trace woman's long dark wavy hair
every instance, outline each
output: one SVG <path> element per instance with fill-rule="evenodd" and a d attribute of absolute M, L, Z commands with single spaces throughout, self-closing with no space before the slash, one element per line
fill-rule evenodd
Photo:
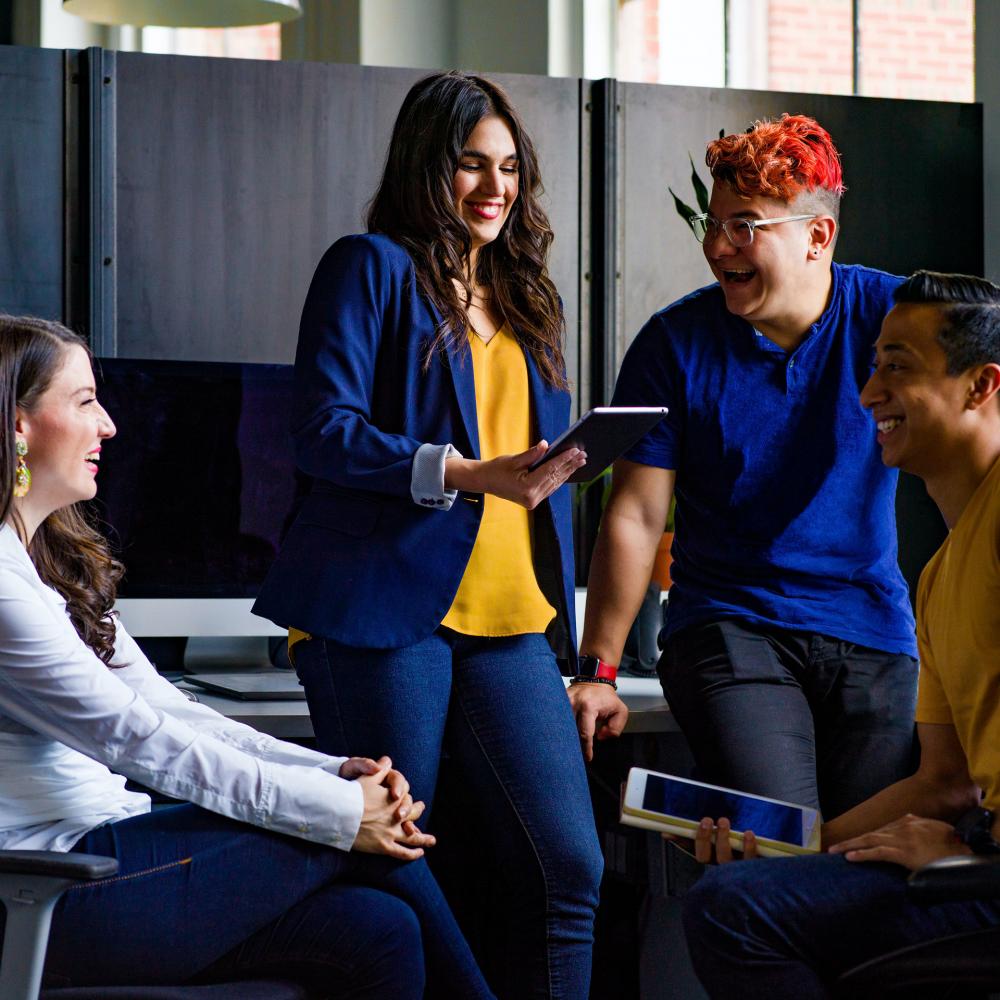
<path fill-rule="evenodd" d="M 396 119 L 381 181 L 367 213 L 368 232 L 385 234 L 404 247 L 413 259 L 419 288 L 442 315 L 442 322 L 428 352 L 427 362 L 447 343 L 466 350 L 466 303 L 471 302 L 472 288 L 465 272 L 472 248 L 470 231 L 455 207 L 454 180 L 466 142 L 477 124 L 484 118 L 496 114 L 510 128 L 518 156 L 519 194 L 497 239 L 479 248 L 474 278 L 488 293 L 493 308 L 503 317 L 548 383 L 561 389 L 567 386 L 562 351 L 564 325 L 559 297 L 547 271 L 547 256 L 554 235 L 538 199 L 542 189 L 536 152 L 522 122 L 503 89 L 482 77 L 451 71 L 424 78 L 409 91 Z M 464 296 L 454 286 L 457 279 Z"/>
<path fill-rule="evenodd" d="M 109 667 L 114 653 L 115 624 L 112 610 L 123 567 L 113 558 L 103 537 L 90 523 L 78 504 L 54 511 L 36 530 L 27 550 L 42 580 L 66 598 L 68 615 L 81 638 Z M 24 530 L 12 501 L 17 460 L 15 426 L 18 409 L 31 413 L 74 345 L 91 352 L 83 338 L 57 323 L 30 317 L 0 316 L 0 523 L 11 520 L 24 539 Z"/>

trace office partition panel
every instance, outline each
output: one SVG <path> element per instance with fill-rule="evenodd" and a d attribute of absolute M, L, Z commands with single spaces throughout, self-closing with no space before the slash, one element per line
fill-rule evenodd
<path fill-rule="evenodd" d="M 364 230 L 364 208 L 378 184 L 394 117 L 408 88 L 427 71 L 312 63 L 277 63 L 120 53 L 117 57 L 117 352 L 120 356 L 285 363 L 293 358 L 300 311 L 314 268 L 325 249 L 339 236 Z M 557 235 L 551 266 L 566 308 L 571 376 L 577 373 L 580 256 L 579 81 L 505 75 L 497 78 L 509 90 L 538 146 L 547 190 L 545 202 Z"/>
<path fill-rule="evenodd" d="M 64 272 L 64 210 L 63 187 L 64 165 L 64 56 L 62 51 L 0 46 L 0 196 L 3 206 L 3 224 L 0 239 L 0 311 L 17 314 L 31 314 L 58 320 L 63 318 Z"/>

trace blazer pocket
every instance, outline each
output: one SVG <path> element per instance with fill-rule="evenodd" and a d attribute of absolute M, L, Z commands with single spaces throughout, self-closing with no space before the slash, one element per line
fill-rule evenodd
<path fill-rule="evenodd" d="M 313 494 L 306 498 L 296 520 L 296 527 L 307 525 L 319 527 L 355 537 L 364 537 L 373 533 L 381 513 L 381 505 L 371 500 L 330 494 Z"/>

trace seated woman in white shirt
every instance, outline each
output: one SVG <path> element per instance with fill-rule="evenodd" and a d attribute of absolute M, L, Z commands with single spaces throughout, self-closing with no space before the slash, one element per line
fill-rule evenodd
<path fill-rule="evenodd" d="M 90 355 L 83 341 L 61 325 L 37 319 L 0 317 L 0 848 L 75 851 L 118 857 L 118 876 L 67 891 L 54 917 L 45 972 L 49 982 L 67 985 L 167 984 L 273 974 L 299 980 L 326 997 L 421 997 L 427 973 L 429 996 L 491 997 L 422 855 L 434 840 L 413 825 L 423 810 L 389 760 L 331 757 L 270 738 L 188 700 L 157 673 L 111 611 L 122 569 L 76 505 L 95 496 L 100 450 L 116 429 L 96 398 Z M 125 788 L 125 777 L 189 803 L 151 811 L 148 797 Z"/>

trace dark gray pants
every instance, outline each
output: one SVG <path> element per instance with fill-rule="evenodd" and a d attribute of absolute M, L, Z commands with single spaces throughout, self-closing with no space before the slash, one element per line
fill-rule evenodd
<path fill-rule="evenodd" d="M 700 780 L 821 809 L 825 819 L 834 817 L 914 771 L 914 734 L 917 664 L 909 655 L 885 652 L 812 633 L 775 628 L 733 619 L 687 627 L 668 638 L 657 668 L 665 696 L 693 751 Z"/>

